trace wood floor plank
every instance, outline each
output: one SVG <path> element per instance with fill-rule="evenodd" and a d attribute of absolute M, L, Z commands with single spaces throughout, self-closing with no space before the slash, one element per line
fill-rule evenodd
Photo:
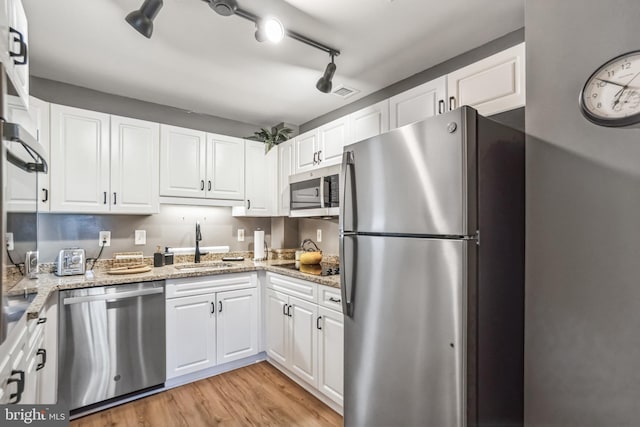
<path fill-rule="evenodd" d="M 77 419 L 71 422 L 71 427 L 196 427 L 283 426 L 319 427 L 342 426 L 342 417 L 268 363 L 262 362 L 247 367 L 179 387 Z"/>

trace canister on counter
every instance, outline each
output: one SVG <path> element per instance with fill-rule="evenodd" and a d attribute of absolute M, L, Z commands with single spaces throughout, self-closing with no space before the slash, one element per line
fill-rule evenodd
<path fill-rule="evenodd" d="M 157 245 L 156 253 L 154 253 L 154 267 L 162 267 L 164 264 L 164 255 L 161 251 L 161 247 Z"/>

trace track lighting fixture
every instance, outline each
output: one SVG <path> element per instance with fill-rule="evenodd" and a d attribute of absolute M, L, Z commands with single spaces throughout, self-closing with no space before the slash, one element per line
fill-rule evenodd
<path fill-rule="evenodd" d="M 139 10 L 136 10 L 128 14 L 125 19 L 129 24 L 141 34 L 150 39 L 153 31 L 153 20 L 156 16 L 163 5 L 163 0 L 145 0 Z"/>
<path fill-rule="evenodd" d="M 317 82 L 316 87 L 320 92 L 326 93 L 330 93 L 332 88 L 332 79 L 334 75 L 336 70 L 336 66 L 334 62 L 334 56 L 332 53 L 331 58 L 331 62 L 327 66 L 323 75 Z"/>
<path fill-rule="evenodd" d="M 285 31 L 282 25 L 279 20 L 273 17 L 268 17 L 258 21 L 256 24 L 256 32 L 255 34 L 256 40 L 260 42 L 267 41 L 274 43 L 279 43 L 283 39 L 285 35 Z"/>
<path fill-rule="evenodd" d="M 277 18 L 270 17 L 262 18 L 239 7 L 236 0 L 201 0 L 206 3 L 218 14 L 224 16 L 235 15 L 250 21 L 256 24 L 255 38 L 260 42 L 267 41 L 278 43 L 286 36 L 312 47 L 325 52 L 331 56 L 331 61 L 327 66 L 323 75 L 316 84 L 317 89 L 324 93 L 331 93 L 332 79 L 337 69 L 333 58 L 340 55 L 339 51 L 291 30 L 286 30 Z M 163 0 L 145 0 L 140 9 L 129 13 L 125 19 L 130 25 L 147 38 L 151 37 L 153 30 L 153 20 L 163 5 Z"/>

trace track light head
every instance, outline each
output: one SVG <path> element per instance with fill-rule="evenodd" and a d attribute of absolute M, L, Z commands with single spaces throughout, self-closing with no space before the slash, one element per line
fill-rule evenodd
<path fill-rule="evenodd" d="M 268 17 L 257 21 L 256 26 L 255 39 L 260 42 L 268 41 L 272 43 L 279 43 L 283 39 L 285 35 L 285 31 L 283 26 L 278 19 L 272 17 Z"/>
<path fill-rule="evenodd" d="M 332 89 L 332 79 L 334 75 L 336 70 L 336 66 L 334 62 L 334 57 L 332 54 L 331 58 L 331 62 L 327 66 L 322 77 L 317 81 L 316 88 L 321 92 L 326 93 L 330 93 Z"/>
<path fill-rule="evenodd" d="M 153 31 L 153 20 L 163 6 L 163 0 L 145 0 L 139 10 L 136 10 L 128 14 L 125 19 L 129 24 L 141 34 L 147 38 L 151 38 Z"/>
<path fill-rule="evenodd" d="M 235 14 L 237 9 L 238 9 L 238 5 L 236 0 L 207 0 L 209 5 L 214 11 L 220 15 L 225 16 L 230 16 Z"/>

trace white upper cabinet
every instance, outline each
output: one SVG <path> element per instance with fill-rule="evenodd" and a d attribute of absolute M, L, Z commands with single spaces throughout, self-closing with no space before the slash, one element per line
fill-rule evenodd
<path fill-rule="evenodd" d="M 50 180 L 52 189 L 51 194 L 51 210 L 55 212 L 69 212 L 104 213 L 109 212 L 109 115 L 102 113 L 53 104 L 51 108 L 51 171 Z"/>
<path fill-rule="evenodd" d="M 207 134 L 206 165 L 206 197 L 216 199 L 243 200 L 244 196 L 245 174 L 244 154 L 245 146 L 244 139 L 212 134 Z"/>
<path fill-rule="evenodd" d="M 160 196 L 173 197 L 233 201 L 241 202 L 245 195 L 245 153 L 244 140 L 238 138 L 213 134 L 195 130 L 166 125 L 160 125 L 161 141 L 160 164 Z"/>
<path fill-rule="evenodd" d="M 204 198 L 206 194 L 205 190 L 206 168 L 206 132 L 172 126 L 162 124 L 160 128 L 161 147 L 160 152 L 160 196 L 166 196 Z"/>
<path fill-rule="evenodd" d="M 447 77 L 443 76 L 406 91 L 394 96 L 389 99 L 390 121 L 390 129 L 394 129 L 412 123 L 417 122 L 444 112 L 446 111 L 445 103 L 447 92 Z"/>
<path fill-rule="evenodd" d="M 318 128 L 300 135 L 294 139 L 294 152 L 295 156 L 294 171 L 295 174 L 313 170 L 322 167 L 339 164 L 341 162 L 343 147 L 347 144 L 350 137 L 349 126 L 349 117 L 346 116 L 326 124 Z"/>
<path fill-rule="evenodd" d="M 351 135 L 348 143 L 353 143 L 375 136 L 379 135 L 389 130 L 389 99 L 385 100 L 365 108 L 349 115 L 349 127 Z"/>
<path fill-rule="evenodd" d="M 522 43 L 453 72 L 448 75 L 448 90 L 450 109 L 463 105 L 468 105 L 478 110 L 479 113 L 486 116 L 525 106 L 525 44 Z"/>
<path fill-rule="evenodd" d="M 126 213 L 159 213 L 159 124 L 134 119 L 115 116 L 111 116 L 111 212 Z"/>
<path fill-rule="evenodd" d="M 340 164 L 342 159 L 343 148 L 347 143 L 349 136 L 349 122 L 348 117 L 344 117 L 321 126 L 318 131 L 319 139 L 319 143 L 316 158 L 318 167 L 323 167 Z"/>
<path fill-rule="evenodd" d="M 294 173 L 299 173 L 312 170 L 317 167 L 317 153 L 319 150 L 319 138 L 318 129 L 313 130 L 297 136 L 294 140 L 295 168 Z"/>
<path fill-rule="evenodd" d="M 51 188 L 51 212 L 149 214 L 158 212 L 158 162 L 159 126 L 154 123 L 109 115 L 102 113 L 58 105 L 51 105 L 51 171 L 50 178 Z"/>
<path fill-rule="evenodd" d="M 261 142 L 247 140 L 245 143 L 245 154 L 246 158 L 245 167 L 245 207 L 234 208 L 233 214 L 237 216 L 270 216 L 274 215 L 274 210 L 277 205 L 276 201 L 277 197 L 277 174 L 278 152 L 275 148 L 265 154 L 265 144 Z"/>
<path fill-rule="evenodd" d="M 289 176 L 294 173 L 295 167 L 295 151 L 294 140 L 289 140 L 278 145 L 278 153 L 279 157 L 278 168 L 278 215 L 283 216 L 289 215 L 290 207 L 290 197 Z"/>
<path fill-rule="evenodd" d="M 7 185 L 6 192 L 7 210 L 11 212 L 24 211 L 33 212 L 37 201 L 39 211 L 43 212 L 49 211 L 49 196 L 50 192 L 49 175 L 51 168 L 51 161 L 49 160 L 49 170 L 47 174 L 38 173 L 37 178 L 38 193 L 34 192 L 36 175 L 21 170 L 13 166 L 7 166 Z M 7 105 L 7 120 L 20 125 L 42 145 L 48 155 L 50 150 L 49 123 L 50 107 L 48 103 L 33 97 L 30 98 L 28 112 L 18 98 L 9 95 Z M 27 158 L 28 154 L 13 142 L 8 142 L 9 147 L 23 160 L 32 162 L 32 158 Z M 28 184 L 34 182 L 34 187 Z M 25 173 L 30 177 L 24 177 Z"/>

